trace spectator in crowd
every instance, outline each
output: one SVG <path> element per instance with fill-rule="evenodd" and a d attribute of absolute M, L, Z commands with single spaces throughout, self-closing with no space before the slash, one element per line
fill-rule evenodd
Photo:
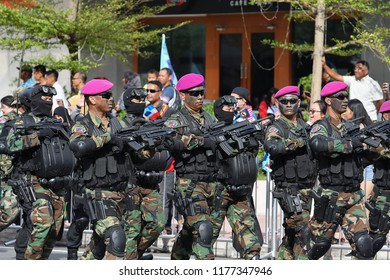
<path fill-rule="evenodd" d="M 52 113 L 58 107 L 65 107 L 68 111 L 69 105 L 68 100 L 66 99 L 64 91 L 62 86 L 59 84 L 58 79 L 59 75 L 58 71 L 54 70 L 51 70 L 46 72 L 45 77 L 46 81 L 46 85 L 50 86 L 55 88 L 57 94 L 53 96 L 53 102 Z"/>
<path fill-rule="evenodd" d="M 363 104 L 368 114 L 373 121 L 377 121 L 377 111 L 380 107 L 383 102 L 383 94 L 380 86 L 377 81 L 376 81 L 369 76 L 369 62 L 362 60 L 358 61 L 355 65 L 354 72 L 354 76 L 343 76 L 339 74 L 328 66 L 326 63 L 325 57 L 323 57 L 322 62 L 324 71 L 328 73 L 334 80 L 339 81 L 346 83 L 349 87 L 349 99 L 356 99 L 360 100 Z"/>
<path fill-rule="evenodd" d="M 23 80 L 21 87 L 25 88 L 26 87 L 30 87 L 34 86 L 36 82 L 34 80 L 32 77 L 32 71 L 31 67 L 27 66 L 22 66 L 22 68 L 17 67 L 18 70 L 20 70 L 20 79 Z"/>
<path fill-rule="evenodd" d="M 373 123 L 363 105 L 362 102 L 357 99 L 352 99 L 348 101 L 348 106 L 346 110 L 341 116 L 344 120 L 353 120 L 353 122 L 361 128 L 367 127 Z M 365 167 L 363 175 L 364 175 L 364 180 L 361 184 L 361 188 L 365 190 L 366 196 L 370 194 L 373 188 L 373 181 L 372 183 L 374 173 L 373 168 L 371 164 Z M 365 164 L 365 165 L 369 164 L 363 156 L 362 160 Z"/>
<path fill-rule="evenodd" d="M 255 121 L 257 118 L 255 114 L 252 110 L 252 106 L 250 105 L 249 96 L 249 90 L 243 87 L 237 87 L 232 90 L 232 91 L 230 95 L 236 98 L 237 102 L 237 108 L 233 122 L 234 123 L 240 122 L 245 120 L 246 119 L 247 119 L 251 122 Z"/>
<path fill-rule="evenodd" d="M 275 100 L 274 96 L 278 90 L 277 88 L 271 88 L 264 97 L 264 99 L 260 102 L 259 107 L 259 116 L 260 118 L 264 118 L 270 115 L 274 115 L 276 118 L 280 117 L 280 112 L 278 108 L 277 108 L 275 104 Z"/>
<path fill-rule="evenodd" d="M 46 83 L 45 79 L 46 71 L 46 66 L 42 65 L 36 65 L 33 69 L 33 77 L 36 82 L 35 86 L 36 85 L 45 85 Z"/>
<path fill-rule="evenodd" d="M 174 98 L 175 94 L 175 90 L 173 86 L 171 81 L 172 77 L 172 71 L 168 68 L 162 68 L 159 72 L 158 79 L 161 83 L 163 85 L 163 89 L 161 99 L 163 102 L 168 104 L 171 99 Z"/>
<path fill-rule="evenodd" d="M 76 115 L 77 115 L 81 112 L 85 115 L 88 111 L 88 107 L 85 101 L 84 97 L 85 96 L 81 94 L 81 89 L 83 88 L 85 84 L 87 79 L 87 75 L 85 73 L 79 72 L 75 72 L 72 77 L 72 82 L 73 92 L 77 93 L 68 99 L 69 105 L 69 110 L 71 114 L 72 119 L 74 120 Z"/>
<path fill-rule="evenodd" d="M 318 100 L 314 102 L 313 103 L 310 107 L 309 112 L 309 119 L 308 124 L 311 125 L 312 125 L 319 120 L 321 120 L 325 117 L 326 113 L 326 105 L 322 100 Z"/>

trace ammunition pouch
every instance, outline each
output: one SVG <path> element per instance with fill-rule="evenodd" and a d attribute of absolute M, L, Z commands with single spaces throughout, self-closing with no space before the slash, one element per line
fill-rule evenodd
<path fill-rule="evenodd" d="M 92 199 L 91 194 L 83 194 L 82 196 L 78 195 L 74 195 L 75 207 L 82 204 L 85 212 L 86 212 L 92 223 L 94 223 L 99 220 L 105 219 L 109 216 L 113 216 L 118 218 L 120 220 L 122 219 L 120 213 L 118 213 L 115 203 L 105 198 L 99 198 Z"/>
<path fill-rule="evenodd" d="M 380 210 L 380 208 L 376 206 L 376 201 L 372 200 L 365 202 L 365 204 L 367 209 L 370 211 L 369 218 L 370 229 L 374 231 L 378 230 L 382 232 L 388 232 L 390 229 L 390 219 L 387 213 L 388 213 L 390 207 L 390 203 L 386 202 L 383 210 Z"/>

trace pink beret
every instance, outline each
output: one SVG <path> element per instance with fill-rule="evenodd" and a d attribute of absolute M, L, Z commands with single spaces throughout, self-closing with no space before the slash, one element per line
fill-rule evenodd
<path fill-rule="evenodd" d="M 332 95 L 341 91 L 347 91 L 345 90 L 349 87 L 348 86 L 346 83 L 338 81 L 328 82 L 322 89 L 321 92 L 321 97 L 326 97 Z"/>
<path fill-rule="evenodd" d="M 390 100 L 386 101 L 381 105 L 381 106 L 379 110 L 380 113 L 382 113 L 390 111 Z"/>
<path fill-rule="evenodd" d="M 187 90 L 196 87 L 205 85 L 204 84 L 204 78 L 202 75 L 193 73 L 189 73 L 191 74 L 187 74 L 181 77 L 177 83 L 176 88 L 179 91 Z"/>
<path fill-rule="evenodd" d="M 284 87 L 277 92 L 274 97 L 277 98 L 279 98 L 285 95 L 289 94 L 293 94 L 299 97 L 300 94 L 299 89 L 297 86 L 287 86 L 285 87 Z"/>
<path fill-rule="evenodd" d="M 85 85 L 81 90 L 82 94 L 87 95 L 96 95 L 105 92 L 109 90 L 113 87 L 113 83 L 110 82 L 110 81 L 103 79 L 93 79 L 88 82 Z"/>

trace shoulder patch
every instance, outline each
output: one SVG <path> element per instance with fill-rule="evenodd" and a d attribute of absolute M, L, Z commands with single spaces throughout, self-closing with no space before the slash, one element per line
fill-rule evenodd
<path fill-rule="evenodd" d="M 277 133 L 279 131 L 275 126 L 271 126 L 268 130 L 269 133 Z"/>
<path fill-rule="evenodd" d="M 72 130 L 73 133 L 78 133 L 82 134 L 86 132 L 86 129 L 84 127 L 80 126 L 74 126 Z"/>
<path fill-rule="evenodd" d="M 318 124 L 315 124 L 312 128 L 310 132 L 310 133 L 314 133 L 318 132 L 321 128 L 322 127 Z"/>
<path fill-rule="evenodd" d="M 0 124 L 3 124 L 7 122 L 8 121 L 4 118 L 0 118 Z"/>
<path fill-rule="evenodd" d="M 166 122 L 166 126 L 169 127 L 175 127 L 179 126 L 179 122 L 175 120 L 169 120 Z"/>

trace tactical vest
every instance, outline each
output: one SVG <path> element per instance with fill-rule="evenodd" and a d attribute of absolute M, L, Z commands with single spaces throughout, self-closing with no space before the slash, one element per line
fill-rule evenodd
<path fill-rule="evenodd" d="M 175 160 L 175 168 L 178 177 L 182 177 L 191 179 L 208 181 L 214 179 L 217 170 L 216 163 L 217 155 L 211 151 L 201 147 L 198 148 L 190 151 L 184 151 L 180 153 L 176 153 L 173 155 Z M 187 126 L 183 128 L 185 134 L 191 134 L 201 136 L 205 133 L 199 128 L 199 125 L 184 106 L 181 110 L 177 111 L 178 116 L 181 124 Z M 203 112 L 203 116 L 205 120 L 204 127 L 208 127 L 214 123 L 213 119 L 207 112 Z"/>
<path fill-rule="evenodd" d="M 381 189 L 383 189 L 390 190 L 390 159 L 384 158 L 379 158 L 378 160 L 374 161 L 374 177 L 373 181 L 375 185 Z"/>
<path fill-rule="evenodd" d="M 343 154 L 332 156 L 321 156 L 318 162 L 319 166 L 319 180 L 323 188 L 330 188 L 337 191 L 354 192 L 360 188 L 360 184 L 363 180 L 363 169 L 360 158 L 354 153 L 350 154 Z M 334 128 L 328 120 L 330 119 L 326 118 L 318 123 L 324 126 L 328 132 L 328 136 L 335 139 L 342 140 L 343 138 L 341 132 Z"/>
<path fill-rule="evenodd" d="M 156 185 L 162 181 L 163 177 L 163 173 L 168 167 L 172 159 L 171 155 L 168 151 L 164 150 L 165 151 L 156 151 L 154 155 L 150 158 L 146 159 L 142 159 L 136 156 L 132 156 L 132 162 L 134 166 L 135 172 L 136 180 L 131 180 L 131 183 L 137 184 L 143 187 L 156 187 Z M 140 119 L 133 115 L 128 115 L 124 120 L 126 124 L 131 125 L 132 121 Z"/>
<path fill-rule="evenodd" d="M 10 155 L 4 154 L 0 154 L 0 176 L 1 178 L 5 178 L 12 172 L 13 168 L 12 158 Z M 5 126 L 6 122 L 9 122 L 13 120 L 19 116 L 13 111 L 12 112 L 2 116 L 1 118 L 2 120 L 2 125 Z M 4 126 L 1 130 L 0 139 L 0 144 L 5 151 L 6 143 L 6 139 L 9 132 L 9 129 L 4 129 Z"/>
<path fill-rule="evenodd" d="M 274 180 L 277 187 L 287 187 L 292 184 L 297 184 L 301 188 L 309 188 L 313 186 L 317 176 L 316 163 L 317 162 L 310 157 L 311 152 L 306 144 L 305 146 L 297 149 L 293 152 L 291 152 L 281 155 L 276 158 L 271 158 L 272 162 L 271 166 L 272 170 L 271 176 Z M 289 127 L 284 121 L 278 120 L 273 123 L 283 135 L 284 139 L 297 139 L 299 138 L 308 139 L 308 134 L 305 128 L 306 124 L 302 119 L 298 119 L 298 124 L 302 127 L 299 130 Z"/>
<path fill-rule="evenodd" d="M 88 156 L 80 159 L 80 164 L 81 176 L 85 187 L 91 189 L 101 188 L 119 191 L 120 190 L 124 190 L 127 184 L 132 166 L 126 152 L 114 153 L 112 149 L 114 147 L 108 143 L 104 145 L 101 149 L 95 151 Z M 88 114 L 80 121 L 87 129 L 87 134 L 91 137 L 92 135 L 99 136 L 105 133 L 105 132 L 96 127 Z M 117 118 L 110 118 L 111 135 L 113 134 L 121 128 L 121 124 Z"/>
<path fill-rule="evenodd" d="M 22 169 L 27 171 L 41 179 L 49 179 L 71 175 L 76 165 L 76 159 L 69 147 L 68 132 L 64 130 L 63 131 L 50 138 L 46 138 L 42 140 L 39 146 L 26 150 L 22 155 L 21 159 L 22 165 Z M 24 125 L 27 126 L 36 124 L 35 119 L 30 115 L 26 115 L 21 117 Z"/>

